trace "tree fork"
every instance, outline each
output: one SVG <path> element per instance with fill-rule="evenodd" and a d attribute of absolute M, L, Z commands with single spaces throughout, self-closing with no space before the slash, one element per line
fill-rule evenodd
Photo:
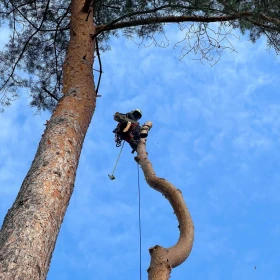
<path fill-rule="evenodd" d="M 148 280 L 165 280 L 169 279 L 172 268 L 178 266 L 186 260 L 190 253 L 193 245 L 194 237 L 194 228 L 191 216 L 180 190 L 175 188 L 171 183 L 164 179 L 157 177 L 151 163 L 148 158 L 146 150 L 146 138 L 142 138 L 139 143 L 137 150 L 137 155 L 135 158 L 136 162 L 140 165 L 144 173 L 145 178 L 150 187 L 160 192 L 170 203 L 178 220 L 179 224 L 178 229 L 179 227 L 180 235 L 178 241 L 174 246 L 168 248 L 164 248 L 158 245 L 155 246 L 149 249 L 151 260 L 148 270 Z M 147 122 L 142 126 L 142 130 L 148 132 L 152 126 L 152 122 Z"/>
<path fill-rule="evenodd" d="M 63 95 L 58 104 L 46 127 L 30 169 L 23 183 L 15 201 L 4 220 L 0 235 L 0 279 L 10 280 L 19 279 L 46 279 L 51 258 L 59 231 L 73 190 L 78 163 L 85 135 L 94 111 L 96 99 L 92 70 L 94 50 L 94 43 L 90 36 L 96 32 L 93 20 L 86 21 L 87 13 L 83 11 L 84 5 L 81 0 L 72 0 L 71 4 L 70 39 L 67 54 L 63 68 Z"/>

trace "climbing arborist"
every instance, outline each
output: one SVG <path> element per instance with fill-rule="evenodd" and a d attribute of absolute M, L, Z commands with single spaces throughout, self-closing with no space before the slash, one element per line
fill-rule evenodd
<path fill-rule="evenodd" d="M 142 116 L 142 112 L 138 109 L 137 109 L 125 114 L 119 113 L 115 113 L 114 118 L 114 120 L 118 121 L 119 123 L 115 129 L 114 128 L 113 133 L 115 133 L 115 138 L 116 146 L 119 147 L 122 140 L 124 140 L 129 143 L 132 149 L 133 154 L 135 150 L 136 152 L 137 147 L 140 137 L 141 128 L 138 122 Z"/>

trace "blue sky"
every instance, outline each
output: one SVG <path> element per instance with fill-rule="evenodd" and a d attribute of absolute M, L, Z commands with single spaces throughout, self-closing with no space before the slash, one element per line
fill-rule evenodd
<path fill-rule="evenodd" d="M 279 57 L 275 57 L 275 52 L 266 50 L 266 42 L 263 38 L 253 45 L 246 37 L 231 38 L 237 52 L 224 52 L 215 66 L 195 60 L 191 54 L 179 61 L 181 47 L 173 49 L 173 44 L 166 48 L 139 46 L 120 37 L 111 41 L 111 51 L 102 54 L 103 73 L 96 110 L 84 144 L 73 195 L 53 255 L 48 280 L 87 279 L 105 280 L 110 279 L 139 279 L 138 193 L 137 186 L 137 167 L 128 145 L 124 147 L 115 175 L 116 181 L 110 181 L 107 175 L 112 171 L 119 149 L 115 147 L 113 131 L 116 124 L 113 119 L 115 111 L 126 112 L 139 107 L 143 113 L 142 121 L 152 120 L 153 127 L 148 138 L 147 149 L 157 175 L 166 179 L 182 190 L 195 224 L 195 240 L 193 249 L 187 261 L 172 271 L 172 279 L 216 280 L 231 279 L 280 279 L 279 261 L 280 257 L 280 194 L 279 190 L 280 174 L 280 134 Z M 0 115 L 0 210 L 1 222 L 12 203 L 29 168 L 49 116 L 47 112 L 37 113 L 28 106 L 28 91 L 22 91 L 22 97 L 16 101 Z M 177 222 L 167 201 L 158 193 L 148 187 L 140 170 L 142 233 L 142 273 L 145 280 L 149 261 L 148 248 L 155 245 L 172 246 L 178 239 Z M 180 37 L 177 30 L 171 28 L 166 37 L 175 39 Z M 3 31 L 0 40 L 3 44 L 5 36 Z"/>

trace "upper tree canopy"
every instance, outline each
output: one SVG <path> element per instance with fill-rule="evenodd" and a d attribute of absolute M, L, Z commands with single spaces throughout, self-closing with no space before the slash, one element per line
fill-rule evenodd
<path fill-rule="evenodd" d="M 143 39 L 151 38 L 157 33 L 162 33 L 166 23 L 179 23 L 179 28 L 186 34 L 185 38 L 188 51 L 194 50 L 201 53 L 201 58 L 209 59 L 210 51 L 216 49 L 218 53 L 223 49 L 222 40 L 217 36 L 221 35 L 225 36 L 231 31 L 223 31 L 223 27 L 240 29 L 242 33 L 248 31 L 251 41 L 256 41 L 261 35 L 265 35 L 269 46 L 275 49 L 278 54 L 280 50 L 280 0 L 218 0 L 170 1 L 158 0 L 154 1 L 136 0 L 85 0 L 85 8 L 88 13 L 86 20 L 93 20 L 97 27 L 97 34 L 93 34 L 93 39 L 98 38 L 100 48 L 105 50 L 109 47 L 108 42 L 109 36 L 118 34 L 117 30 L 122 29 L 124 35 L 128 37 L 136 35 Z M 69 24 L 71 13 L 70 0 L 63 1 L 51 0 L 44 1 L 40 0 L 2 0 L 0 4 L 0 24 L 4 25 L 8 22 L 11 33 L 9 41 L 6 46 L 0 53 L 0 73 L 1 77 L 0 86 L 1 95 L 0 100 L 2 107 L 10 104 L 11 100 L 17 97 L 18 87 L 28 87 L 32 98 L 31 105 L 41 109 L 53 109 L 57 101 L 61 97 L 62 81 L 62 68 L 69 39 Z M 214 33 L 208 24 L 212 22 L 218 22 L 220 26 Z"/>

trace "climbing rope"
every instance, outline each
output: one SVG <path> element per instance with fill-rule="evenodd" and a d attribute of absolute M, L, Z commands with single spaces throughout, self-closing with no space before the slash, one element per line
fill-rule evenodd
<path fill-rule="evenodd" d="M 111 180 L 114 180 L 115 178 L 114 173 L 120 157 L 121 153 L 122 152 L 125 141 L 124 140 L 120 151 L 115 165 L 113 171 L 111 175 L 109 173 L 108 175 Z"/>
<path fill-rule="evenodd" d="M 114 172 L 118 163 L 120 156 L 122 152 L 125 141 L 124 140 L 120 151 L 115 165 L 113 170 L 112 174 L 114 174 Z"/>
<path fill-rule="evenodd" d="M 140 280 L 142 280 L 142 245 L 141 228 L 141 199 L 140 188 L 139 171 L 139 165 L 137 162 L 138 172 L 138 218 L 139 236 L 139 247 L 140 257 L 139 255 L 140 263 Z"/>

